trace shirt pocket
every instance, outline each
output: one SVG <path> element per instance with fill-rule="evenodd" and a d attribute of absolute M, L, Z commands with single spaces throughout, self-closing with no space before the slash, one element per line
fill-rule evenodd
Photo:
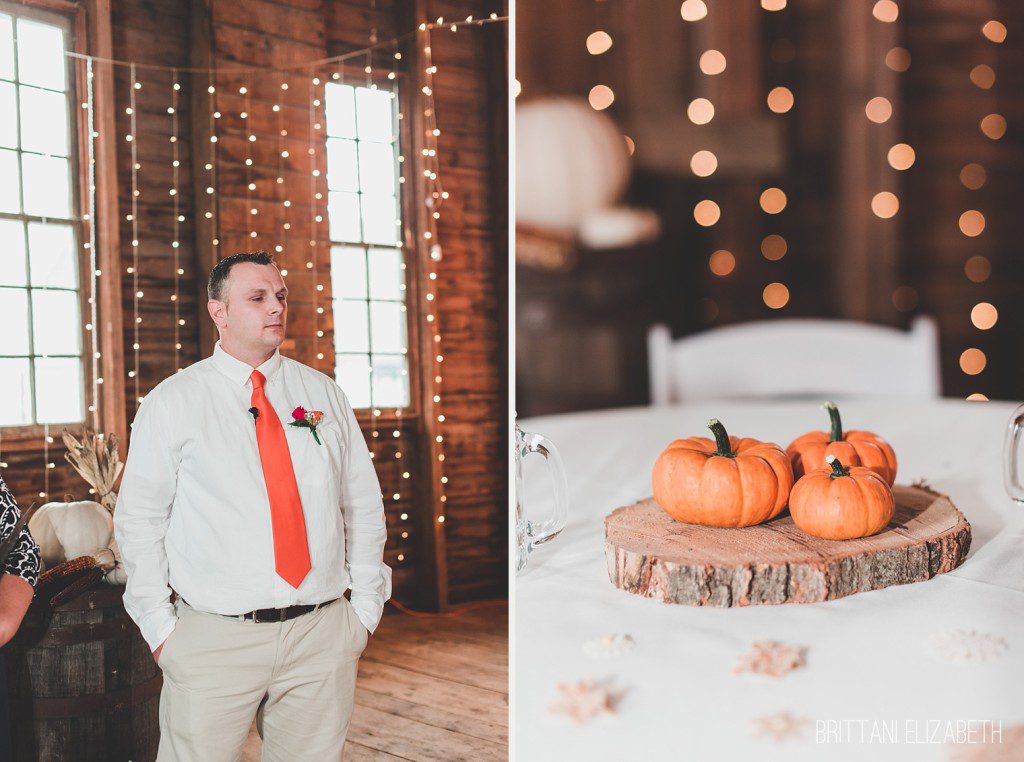
<path fill-rule="evenodd" d="M 317 427 L 315 438 L 311 430 L 304 427 L 286 426 L 287 438 L 297 482 L 322 490 L 338 481 L 339 465 L 340 432 L 334 431 L 322 421 Z"/>

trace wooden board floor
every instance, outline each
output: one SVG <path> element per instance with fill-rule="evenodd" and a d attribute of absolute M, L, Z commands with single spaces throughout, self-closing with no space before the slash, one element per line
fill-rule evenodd
<path fill-rule="evenodd" d="M 506 605 L 488 605 L 455 617 L 421 618 L 399 613 L 390 606 L 360 660 L 355 705 L 345 750 L 345 762 L 369 760 L 473 760 L 508 760 L 508 618 Z M 243 762 L 259 762 L 261 742 L 253 726 L 243 754 Z"/>

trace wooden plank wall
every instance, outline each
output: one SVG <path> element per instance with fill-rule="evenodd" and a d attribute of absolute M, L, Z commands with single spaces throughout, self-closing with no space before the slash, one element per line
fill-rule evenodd
<path fill-rule="evenodd" d="M 139 397 L 176 370 L 209 355 L 216 337 L 206 312 L 205 282 L 215 261 L 235 251 L 271 250 L 288 274 L 291 325 L 282 352 L 333 376 L 334 364 L 322 130 L 313 134 L 322 174 L 310 185 L 310 75 L 301 69 L 259 76 L 229 71 L 248 65 L 287 67 L 365 47 L 374 33 L 383 42 L 414 28 L 403 4 L 387 0 L 193 0 L 127 0 L 113 4 L 114 58 L 171 67 L 217 66 L 213 95 L 206 75 L 182 76 L 178 101 L 180 166 L 177 196 L 183 217 L 178 236 L 180 362 L 174 363 L 172 146 L 169 140 L 172 73 L 139 69 L 135 94 L 138 208 L 138 272 L 132 274 L 131 169 L 129 69 L 117 67 L 115 85 L 126 378 L 104 381 L 126 384 L 126 418 L 133 420 L 137 406 L 133 379 L 136 278 L 139 291 Z M 452 196 L 439 234 L 447 257 L 438 272 L 438 317 L 446 355 L 444 424 L 415 417 L 361 416 L 385 493 L 402 497 L 385 501 L 390 534 L 385 559 L 394 569 L 395 597 L 408 603 L 443 607 L 472 599 L 503 595 L 507 592 L 506 317 L 505 153 L 497 138 L 506 124 L 495 104 L 504 105 L 505 58 L 487 49 L 503 39 L 504 28 L 447 35 L 434 51 L 439 70 L 436 92 L 443 172 Z M 449 542 L 436 546 L 422 537 L 435 529 L 426 475 L 435 428 L 447 438 L 445 472 L 449 479 L 444 530 Z M 5 441 L 6 479 L 26 506 L 40 489 L 43 453 L 31 443 L 10 455 Z M 58 432 L 50 453 L 51 500 L 67 493 L 82 500 L 86 487 L 60 456 Z M 461 18 L 482 11 L 484 3 L 450 3 L 429 12 Z M 375 67 L 392 67 L 391 49 L 383 49 L 371 59 Z M 420 171 L 414 156 L 406 165 L 407 174 Z M 217 142 L 211 145 L 210 116 L 220 112 L 213 121 Z"/>
<path fill-rule="evenodd" d="M 433 61 L 438 70 L 434 78 L 442 178 L 452 195 L 440 218 L 438 234 L 445 255 L 438 271 L 439 317 L 445 357 L 443 410 L 446 464 L 458 463 L 457 471 L 449 466 L 445 531 L 449 602 L 506 595 L 508 535 L 507 428 L 507 218 L 506 87 L 503 25 L 452 32 L 441 30 L 432 33 Z M 462 19 L 473 13 L 478 17 L 503 10 L 499 2 L 429 1 L 427 18 Z"/>

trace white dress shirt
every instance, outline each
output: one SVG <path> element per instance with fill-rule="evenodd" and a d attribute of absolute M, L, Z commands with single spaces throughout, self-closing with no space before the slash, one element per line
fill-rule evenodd
<path fill-rule="evenodd" d="M 200 611 L 231 615 L 262 608 L 318 603 L 339 597 L 351 586 L 351 600 L 361 622 L 373 632 L 391 592 L 391 570 L 382 560 L 387 533 L 380 485 L 364 439 L 348 399 L 335 380 L 278 352 L 256 368 L 266 377 L 265 392 L 285 430 L 306 523 L 311 569 L 297 589 L 276 574 L 270 508 L 250 407 L 252 366 L 223 351 L 219 339 L 211 356 L 162 381 L 143 399 L 133 423 L 128 454 L 114 514 L 114 530 L 128 577 L 123 603 L 153 651 L 172 631 L 177 620 L 170 602 L 171 589 Z M 288 425 L 297 406 L 325 413 L 316 429 L 322 444 L 317 444 L 310 429 Z"/>

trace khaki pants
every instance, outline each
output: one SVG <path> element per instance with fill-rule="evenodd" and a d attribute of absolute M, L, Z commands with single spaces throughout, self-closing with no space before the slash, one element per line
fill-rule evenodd
<path fill-rule="evenodd" d="M 179 599 L 175 606 L 178 619 L 158 658 L 164 679 L 159 708 L 160 741 L 157 762 L 234 762 L 239 759 L 255 715 L 263 746 L 263 761 L 340 760 L 353 708 L 358 659 L 366 645 L 368 634 L 348 600 L 344 598 L 314 611 L 284 622 L 255 623 L 198 611 Z"/>

